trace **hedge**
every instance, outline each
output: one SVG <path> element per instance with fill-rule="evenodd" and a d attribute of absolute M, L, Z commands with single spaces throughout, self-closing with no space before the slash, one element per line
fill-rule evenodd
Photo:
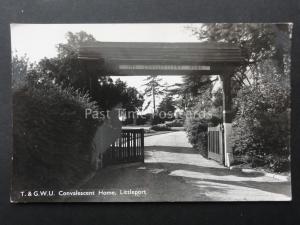
<path fill-rule="evenodd" d="M 170 127 L 165 124 L 159 124 L 151 126 L 151 128 L 149 129 L 156 131 L 169 131 L 172 129 Z"/>
<path fill-rule="evenodd" d="M 290 162 L 290 119 L 289 96 L 289 92 L 281 83 L 270 80 L 270 81 L 265 82 L 263 88 L 260 89 L 256 87 L 244 87 L 238 94 L 238 100 L 239 108 L 236 119 L 233 122 L 233 135 L 232 140 L 234 153 L 236 157 L 247 163 L 250 163 L 253 167 L 264 166 L 276 172 L 288 171 Z"/>
<path fill-rule="evenodd" d="M 13 180 L 15 186 L 22 189 L 43 188 L 65 188 L 72 187 L 80 182 L 94 170 L 91 157 L 93 149 L 93 138 L 97 128 L 100 125 L 101 121 L 90 118 L 86 119 L 84 115 L 86 107 L 94 110 L 98 110 L 95 102 L 91 102 L 89 96 L 71 88 L 64 89 L 45 76 L 36 71 L 31 71 L 26 80 L 25 84 L 16 90 L 13 90 L 13 143 L 14 147 L 13 158 L 14 169 Z"/>
<path fill-rule="evenodd" d="M 166 121 L 165 124 L 169 127 L 183 127 L 184 125 L 184 121 L 180 119 L 176 119 L 172 121 Z"/>

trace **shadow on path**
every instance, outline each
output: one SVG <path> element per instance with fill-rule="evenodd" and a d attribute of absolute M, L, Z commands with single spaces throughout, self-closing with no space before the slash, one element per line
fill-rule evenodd
<path fill-rule="evenodd" d="M 237 200 L 250 200 L 254 201 L 263 200 L 289 200 L 291 195 L 291 187 L 290 182 L 283 182 L 266 176 L 261 172 L 244 172 L 236 170 L 230 170 L 224 167 L 213 160 L 209 160 L 200 155 L 195 149 L 191 148 L 160 146 L 148 146 L 146 149 L 146 153 L 145 162 L 152 167 L 162 167 L 171 176 L 179 177 L 184 179 L 186 183 L 198 188 L 199 193 L 202 193 L 211 199 L 218 200 L 234 201 Z"/>
<path fill-rule="evenodd" d="M 116 167 L 109 167 L 99 170 L 93 178 L 82 187 L 87 189 L 110 190 L 114 190 L 118 192 L 121 190 L 145 190 L 147 194 L 142 196 L 123 195 L 111 196 L 104 196 L 96 198 L 82 199 L 78 199 L 78 201 L 117 201 L 121 202 L 132 201 L 228 201 L 261 201 L 290 200 L 291 192 L 291 187 L 289 182 L 284 182 L 265 176 L 260 172 L 244 173 L 240 171 L 233 171 L 226 168 L 214 161 L 203 158 L 194 148 L 184 147 L 156 146 L 147 146 L 145 149 L 145 163 L 135 164 L 129 164 Z"/>

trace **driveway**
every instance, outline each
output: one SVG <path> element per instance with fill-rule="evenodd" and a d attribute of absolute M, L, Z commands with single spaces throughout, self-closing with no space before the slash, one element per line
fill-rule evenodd
<path fill-rule="evenodd" d="M 128 195 L 102 196 L 101 199 L 89 199 L 89 201 L 283 201 L 291 199 L 291 187 L 289 182 L 284 182 L 265 176 L 260 172 L 253 172 L 245 173 L 238 171 L 233 171 L 226 168 L 214 161 L 204 158 L 195 150 L 191 146 L 188 142 L 184 131 L 180 131 L 147 137 L 145 139 L 145 164 L 131 164 L 105 168 L 99 171 L 94 178 L 89 181 L 83 188 L 94 188 L 106 190 L 114 190 L 118 193 L 121 190 L 141 190 L 147 193 L 138 196 Z"/>

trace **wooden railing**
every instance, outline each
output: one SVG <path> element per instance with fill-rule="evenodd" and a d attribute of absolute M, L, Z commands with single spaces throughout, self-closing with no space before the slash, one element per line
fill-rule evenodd
<path fill-rule="evenodd" d="M 115 164 L 135 162 L 144 162 L 144 129 L 122 129 L 121 134 L 121 136 L 111 145 L 109 149 L 105 151 L 102 155 L 102 167 Z"/>

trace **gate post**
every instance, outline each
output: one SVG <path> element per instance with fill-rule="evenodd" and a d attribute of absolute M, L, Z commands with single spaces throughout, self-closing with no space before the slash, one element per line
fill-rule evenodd
<path fill-rule="evenodd" d="M 233 161 L 233 155 L 231 139 L 232 131 L 232 107 L 231 86 L 231 78 L 232 72 L 224 74 L 221 77 L 222 81 L 223 91 L 223 116 L 224 136 L 224 148 L 225 166 L 230 167 L 230 166 Z"/>

